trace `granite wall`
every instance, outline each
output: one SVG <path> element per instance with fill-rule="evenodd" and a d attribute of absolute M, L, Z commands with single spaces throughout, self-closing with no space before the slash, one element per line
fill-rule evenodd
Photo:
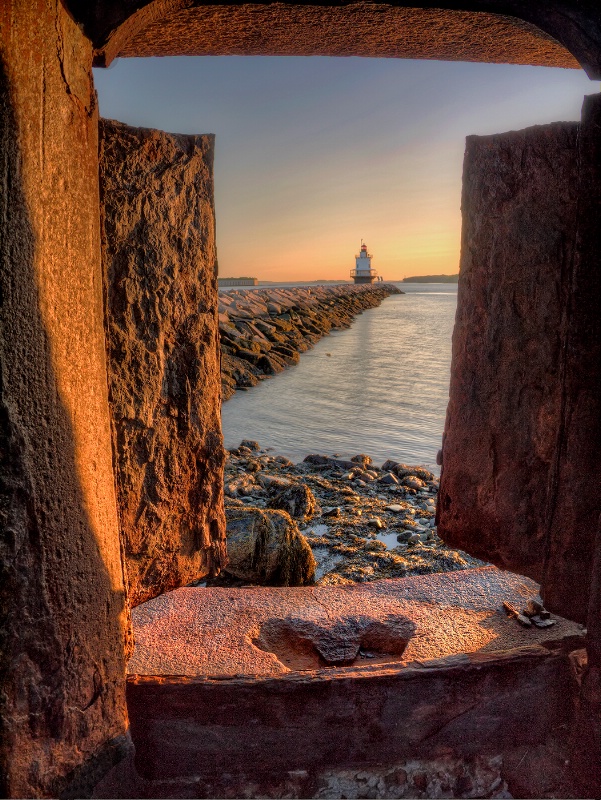
<path fill-rule="evenodd" d="M 583 656 L 574 639 L 516 648 L 493 654 L 480 652 L 414 662 L 403 667 L 381 666 L 309 669 L 267 677 L 238 675 L 227 678 L 133 675 L 128 678 L 128 698 L 136 747 L 136 761 L 144 797 L 438 798 L 443 797 L 596 797 L 578 794 L 579 786 L 565 759 L 562 734 L 573 720 L 574 672 Z M 490 776 L 483 786 L 477 776 L 479 761 Z"/>
<path fill-rule="evenodd" d="M 223 449 L 220 416 L 220 384 L 215 235 L 213 199 L 213 137 L 169 134 L 103 120 L 100 127 L 100 168 L 102 233 L 109 370 L 109 389 L 119 515 L 132 606 L 171 589 L 218 571 L 225 562 L 225 521 L 223 507 Z"/>
<path fill-rule="evenodd" d="M 93 783 L 129 750 L 124 685 L 127 623 L 113 475 L 106 378 L 99 233 L 96 99 L 91 80 L 92 46 L 58 0 L 6 0 L 0 4 L 0 518 L 0 542 L 0 794 L 6 797 L 87 796 Z"/>
<path fill-rule="evenodd" d="M 93 43 L 97 65 L 106 66 L 116 57 L 191 55 L 308 55 L 389 57 L 533 64 L 573 68 L 578 61 L 593 77 L 600 77 L 599 47 L 601 27 L 596 0 L 581 0 L 577 5 L 569 0 L 548 0 L 544 3 L 527 3 L 522 0 L 497 0 L 493 8 L 489 0 L 463 0 L 460 10 L 456 0 L 438 0 L 434 8 L 430 0 L 414 0 L 375 5 L 359 0 L 340 7 L 334 4 L 318 6 L 311 1 L 282 4 L 231 2 L 224 6 L 193 3 L 188 0 L 114 0 L 91 3 L 86 0 L 64 0 Z"/>
<path fill-rule="evenodd" d="M 598 494 L 599 466 L 594 455 L 599 439 L 601 384 L 599 309 L 599 256 L 588 243 L 596 227 L 588 218 L 590 192 L 584 186 L 594 172 L 586 144 L 592 110 L 598 106 L 598 97 L 589 101 L 582 123 L 560 123 L 492 136 L 468 138 L 464 165 L 462 250 L 449 405 L 445 429 L 438 517 L 440 535 L 449 543 L 501 566 L 542 581 L 546 605 L 557 613 L 582 621 L 586 618 L 594 537 L 601 504 Z"/>

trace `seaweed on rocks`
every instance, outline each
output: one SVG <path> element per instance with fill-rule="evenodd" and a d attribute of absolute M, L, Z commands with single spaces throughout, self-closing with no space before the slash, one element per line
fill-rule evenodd
<path fill-rule="evenodd" d="M 463 552 L 449 547 L 438 537 L 435 523 L 438 478 L 426 468 L 388 461 L 378 468 L 364 453 L 349 459 L 312 453 L 299 465 L 263 449 L 252 449 L 245 443 L 228 454 L 225 471 L 225 493 L 228 542 L 238 549 L 245 538 L 242 511 L 258 518 L 264 509 L 280 509 L 296 528 L 295 522 L 288 514 L 295 514 L 298 536 L 310 547 L 316 562 L 316 581 L 317 585 L 344 584 L 471 568 L 485 563 Z M 244 583 L 282 584 L 282 576 L 262 576 L 258 582 L 249 574 L 235 576 L 231 567 L 210 582 L 214 585 L 239 585 L 244 577 Z M 306 567 L 285 579 L 299 585 L 308 581 Z"/>

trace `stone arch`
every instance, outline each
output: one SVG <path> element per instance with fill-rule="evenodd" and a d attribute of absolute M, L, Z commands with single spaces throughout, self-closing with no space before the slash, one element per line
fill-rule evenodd
<path fill-rule="evenodd" d="M 324 2 L 313 4 L 304 3 L 202 4 L 196 0 L 131 0 L 125 3 L 109 2 L 89 8 L 83 0 L 70 0 L 69 7 L 94 44 L 96 65 L 107 67 L 116 56 L 203 55 L 245 54 L 250 55 L 355 55 L 499 62 L 568 67 L 582 66 L 592 79 L 601 77 L 599 46 L 601 39 L 601 18 L 593 0 L 582 3 L 576 8 L 566 0 L 556 0 L 551 3 L 524 3 L 519 0 L 472 0 L 432 3 L 427 0 L 405 3 L 376 4 L 357 2 L 342 5 Z"/>

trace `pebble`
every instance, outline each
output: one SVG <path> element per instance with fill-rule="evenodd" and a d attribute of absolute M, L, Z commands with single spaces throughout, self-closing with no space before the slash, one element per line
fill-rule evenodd
<path fill-rule="evenodd" d="M 322 516 L 327 517 L 340 517 L 342 513 L 340 507 L 334 507 L 330 508 L 324 508 L 322 512 Z"/>
<path fill-rule="evenodd" d="M 369 551 L 379 551 L 386 550 L 386 545 L 382 542 L 381 542 L 376 539 L 370 541 L 365 545 L 365 549 Z"/>
<path fill-rule="evenodd" d="M 281 488 L 289 487 L 291 485 L 291 481 L 287 479 L 276 476 L 269 475 L 265 474 L 258 475 L 258 479 L 262 485 L 266 488 L 270 488 L 274 487 Z"/>
<path fill-rule="evenodd" d="M 532 617 L 541 613 L 544 609 L 542 602 L 535 598 L 531 598 L 528 602 L 526 606 L 522 612 L 527 616 Z"/>
<path fill-rule="evenodd" d="M 415 490 L 419 490 L 425 485 L 423 481 L 415 476 L 409 475 L 401 479 L 400 484 L 407 487 Z"/>
<path fill-rule="evenodd" d="M 240 445 L 239 450 L 243 448 L 247 449 L 250 451 L 259 451 L 260 447 L 259 443 L 253 440 L 243 440 Z"/>
<path fill-rule="evenodd" d="M 544 628 L 552 626 L 556 624 L 556 620 L 549 619 L 549 618 L 545 619 L 537 615 L 530 617 L 531 622 L 538 628 Z"/>
<path fill-rule="evenodd" d="M 505 600 L 502 605 L 504 609 L 508 616 L 512 617 L 517 620 L 520 625 L 524 627 L 532 627 L 532 622 L 530 618 L 519 612 L 517 608 Z"/>

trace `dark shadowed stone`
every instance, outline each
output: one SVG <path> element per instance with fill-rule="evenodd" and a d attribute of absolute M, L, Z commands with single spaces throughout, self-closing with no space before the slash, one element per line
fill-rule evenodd
<path fill-rule="evenodd" d="M 132 748 L 125 704 L 125 664 L 130 641 L 115 497 L 107 391 L 99 236 L 97 137 L 97 104 L 91 73 L 92 46 L 58 0 L 37 3 L 3 0 L 0 15 L 0 399 L 0 797 L 89 797 L 94 783 Z"/>
<path fill-rule="evenodd" d="M 228 572 L 237 577 L 257 584 L 287 586 L 300 586 L 313 582 L 316 563 L 308 543 L 288 514 L 283 511 L 270 510 L 266 511 L 256 508 L 227 508 L 227 520 Z"/>
<path fill-rule="evenodd" d="M 601 463 L 600 459 L 601 423 L 601 94 L 585 96 L 578 139 L 579 182 L 576 248 L 572 274 L 568 277 L 571 294 L 563 323 L 566 330 L 562 352 L 561 372 L 564 405 L 558 427 L 556 461 L 550 477 L 549 507 L 547 511 L 548 543 L 542 581 L 545 605 L 549 610 L 585 622 L 590 600 L 592 614 L 587 623 L 590 640 L 596 640 L 595 649 L 601 654 L 601 594 L 590 590 L 594 559 L 592 555 L 596 548 L 597 587 L 601 587 L 601 538 L 599 531 L 601 508 Z"/>
<path fill-rule="evenodd" d="M 454 335 L 450 398 L 445 429 L 439 508 L 438 532 L 444 540 L 506 568 L 523 571 L 540 581 L 543 566 L 548 477 L 554 456 L 561 405 L 560 364 L 563 314 L 567 294 L 568 264 L 573 257 L 577 174 L 577 123 L 565 123 L 492 136 L 468 138 L 464 165 L 462 254 Z"/>
<path fill-rule="evenodd" d="M 329 462 L 329 457 L 317 454 L 309 454 L 302 460 L 306 463 L 314 465 L 327 465 Z"/>
<path fill-rule="evenodd" d="M 462 253 L 449 405 L 444 437 L 438 532 L 446 542 L 505 568 L 524 573 L 543 583 L 543 598 L 550 610 L 578 620 L 585 620 L 594 536 L 600 509 L 598 448 L 601 413 L 601 334 L 599 318 L 601 295 L 598 240 L 599 204 L 597 96 L 589 99 L 590 121 L 585 117 L 580 133 L 578 123 L 561 123 L 493 136 L 468 138 L 464 168 Z"/>
<path fill-rule="evenodd" d="M 101 126 L 100 163 L 110 400 L 113 423 L 118 502 L 131 601 L 135 605 L 168 590 L 219 571 L 225 560 L 225 521 L 223 509 L 223 474 L 224 456 L 220 420 L 220 385 L 212 170 L 214 137 L 174 135 L 103 120 Z"/>
<path fill-rule="evenodd" d="M 318 508 L 314 495 L 310 488 L 303 483 L 296 483 L 285 489 L 269 500 L 267 504 L 267 508 L 279 509 L 287 512 L 291 517 L 305 521 L 311 519 L 316 513 Z"/>
<path fill-rule="evenodd" d="M 258 442 L 254 440 L 242 440 L 239 447 L 245 447 L 252 451 L 260 451 L 260 446 Z"/>

